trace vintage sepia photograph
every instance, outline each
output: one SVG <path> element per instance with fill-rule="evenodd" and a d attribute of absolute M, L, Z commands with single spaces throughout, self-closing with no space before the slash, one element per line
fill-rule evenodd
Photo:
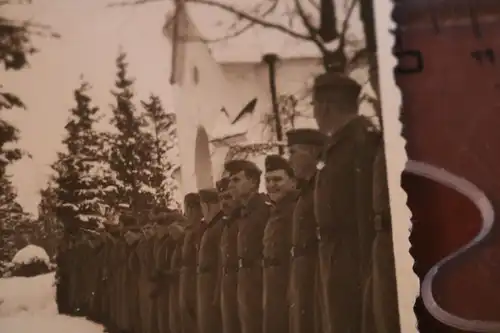
<path fill-rule="evenodd" d="M 0 1 L 0 17 L 2 78 L 0 88 L 0 244 L 0 327 L 10 332 L 37 332 L 116 333 L 400 333 L 416 330 L 413 307 L 418 289 L 409 249 L 410 221 L 404 192 L 399 185 L 406 157 L 399 119 L 399 94 L 393 74 L 391 2 L 370 0 L 23 0 Z"/>

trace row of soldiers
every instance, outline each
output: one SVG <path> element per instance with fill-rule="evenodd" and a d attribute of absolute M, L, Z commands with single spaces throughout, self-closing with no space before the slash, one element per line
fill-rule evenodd
<path fill-rule="evenodd" d="M 344 102 L 336 113 L 320 105 L 314 108 L 319 129 L 295 129 L 287 133 L 289 160 L 277 155 L 266 156 L 264 175 L 267 194 L 258 193 L 262 172 L 252 161 L 234 160 L 225 163 L 223 176 L 213 189 L 203 189 L 185 196 L 184 214 L 172 212 L 161 215 L 151 228 L 120 227 L 103 234 L 93 242 L 79 242 L 61 256 L 58 301 L 67 312 L 80 312 L 118 332 L 149 333 L 317 333 L 400 333 L 389 204 L 383 147 L 379 134 L 365 117 L 358 115 L 355 106 Z M 353 94 L 359 94 L 359 86 L 352 86 Z"/>

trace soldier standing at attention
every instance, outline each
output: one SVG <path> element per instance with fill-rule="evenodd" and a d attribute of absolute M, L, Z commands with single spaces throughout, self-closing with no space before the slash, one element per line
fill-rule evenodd
<path fill-rule="evenodd" d="M 151 314 L 153 310 L 153 303 L 151 297 L 151 292 L 153 289 L 153 284 L 151 280 L 152 267 L 151 263 L 152 259 L 152 252 L 150 246 L 152 235 L 148 229 L 143 228 L 143 234 L 137 245 L 136 249 L 140 267 L 139 270 L 140 275 L 138 280 L 140 311 L 141 333 L 153 333 L 152 327 Z"/>
<path fill-rule="evenodd" d="M 262 333 L 262 262 L 263 250 L 262 239 L 265 226 L 269 217 L 271 203 L 265 199 L 264 195 L 258 193 L 260 183 L 261 171 L 254 163 L 246 160 L 233 160 L 225 163 L 225 169 L 228 173 L 230 180 L 229 187 L 241 207 L 241 212 L 237 220 L 238 227 L 237 240 L 238 270 L 237 295 L 238 299 L 238 309 L 242 333 Z"/>
<path fill-rule="evenodd" d="M 177 234 L 171 234 L 174 243 L 172 255 L 170 263 L 170 269 L 168 274 L 169 282 L 169 323 L 170 333 L 182 333 L 181 318 L 181 312 L 179 302 L 179 288 L 180 272 L 182 264 L 182 249 L 184 237 L 184 233 Z M 171 216 L 176 221 L 173 223 L 179 223 L 186 224 L 185 218 L 181 213 L 177 212 L 178 213 L 172 213 L 172 215 L 176 214 L 178 216 Z M 184 206 L 187 207 L 186 198 L 185 197 Z"/>
<path fill-rule="evenodd" d="M 220 194 L 221 202 L 221 206 L 224 213 L 224 225 L 222 230 L 220 246 L 220 265 L 221 275 L 219 289 L 220 287 L 220 301 L 222 321 L 222 333 L 241 333 L 240 321 L 238 313 L 238 307 L 237 288 L 238 276 L 237 239 L 238 225 L 236 222 L 240 212 L 240 207 L 229 187 L 229 177 L 222 180 L 226 189 L 221 189 Z"/>
<path fill-rule="evenodd" d="M 358 83 L 346 76 L 326 74 L 317 78 L 315 82 L 315 98 L 314 115 L 321 132 L 328 136 L 328 140 L 323 151 L 316 184 L 315 203 L 315 214 L 318 225 L 320 278 L 322 301 L 322 324 L 324 333 L 357 333 L 361 331 L 362 323 L 363 296 L 371 271 L 371 248 L 375 231 L 372 220 L 372 169 L 375 155 L 380 136 L 367 118 L 358 114 L 358 98 L 361 88 Z"/>
<path fill-rule="evenodd" d="M 264 231 L 263 242 L 263 333 L 289 333 L 288 287 L 290 263 L 289 258 L 291 243 L 291 234 L 292 218 L 297 198 L 296 184 L 292 169 L 287 161 L 279 155 L 268 155 L 265 161 L 265 175 L 266 187 L 269 198 L 273 201 L 274 205 L 271 211 L 270 216 Z"/>
<path fill-rule="evenodd" d="M 314 216 L 314 204 L 313 200 L 314 194 L 315 177 L 317 170 L 317 163 L 326 139 L 324 135 L 316 129 L 297 129 L 287 132 L 287 137 L 290 155 L 289 161 L 299 184 L 300 193 L 293 213 L 292 224 L 292 235 L 290 281 L 290 333 L 308 333 L 320 330 L 317 310 L 318 304 L 317 282 L 316 278 L 317 268 L 317 247 L 316 224 Z"/>
<path fill-rule="evenodd" d="M 199 190 L 202 212 L 206 225 L 206 229 L 201 239 L 198 255 L 197 282 L 197 303 L 198 327 L 200 333 L 220 333 L 221 329 L 221 316 L 220 305 L 217 301 L 220 297 L 216 297 L 217 287 L 217 280 L 219 277 L 219 250 L 221 233 L 223 224 L 221 207 L 217 189 Z M 217 182 L 218 189 L 221 182 Z"/>
<path fill-rule="evenodd" d="M 155 287 L 152 294 L 155 304 L 155 314 L 153 317 L 156 323 L 156 331 L 160 333 L 168 333 L 168 286 L 164 272 L 169 263 L 169 250 L 170 240 L 168 236 L 168 225 L 165 225 L 166 219 L 161 219 L 156 216 L 151 219 L 156 222 L 154 244 L 154 256 L 155 268 L 153 276 Z"/>
<path fill-rule="evenodd" d="M 140 332 L 141 328 L 140 306 L 140 302 L 138 286 L 140 273 L 140 264 L 138 255 L 136 249 L 140 239 L 139 230 L 141 228 L 137 227 L 130 227 L 128 231 L 124 234 L 124 238 L 127 244 L 127 282 L 126 280 L 127 288 L 127 295 L 126 299 L 128 315 L 130 319 L 131 328 L 131 332 Z"/>
<path fill-rule="evenodd" d="M 182 333 L 194 333 L 198 330 L 196 311 L 196 271 L 199 236 L 202 231 L 202 215 L 200 203 L 200 196 L 196 193 L 189 193 L 186 197 L 186 209 L 185 211 L 188 224 L 183 241 L 182 250 L 182 266 L 180 274 L 179 293 L 180 310 L 181 314 Z"/>

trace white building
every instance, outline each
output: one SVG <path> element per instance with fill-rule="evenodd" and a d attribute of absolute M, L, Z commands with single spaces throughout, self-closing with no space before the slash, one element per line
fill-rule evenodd
<path fill-rule="evenodd" d="M 257 45 L 242 51 L 242 45 L 236 42 L 231 45 L 217 45 L 218 49 L 209 46 L 201 40 L 199 31 L 185 12 L 179 18 L 177 32 L 181 37 L 177 43 L 173 43 L 173 24 L 166 25 L 165 34 L 172 43 L 172 88 L 174 92 L 174 106 L 177 116 L 180 162 L 181 166 L 179 180 L 183 194 L 202 188 L 211 187 L 221 174 L 224 161 L 229 150 L 229 145 L 246 143 L 261 142 L 266 139 L 262 122 L 264 115 L 272 110 L 268 65 L 261 60 L 266 51 Z M 276 67 L 276 86 L 278 95 L 293 94 L 302 97 L 301 106 L 310 110 L 311 104 L 309 94 L 314 76 L 322 71 L 321 62 L 314 45 L 310 45 L 306 52 L 301 52 L 302 56 L 293 58 L 297 53 L 292 44 L 288 49 L 281 44 L 282 51 L 286 48 L 288 52 L 275 51 L 279 57 Z M 257 99 L 254 112 L 231 124 L 246 105 L 255 98 Z M 315 127 L 313 119 L 301 119 L 298 127 Z M 255 161 L 262 166 L 263 157 Z"/>

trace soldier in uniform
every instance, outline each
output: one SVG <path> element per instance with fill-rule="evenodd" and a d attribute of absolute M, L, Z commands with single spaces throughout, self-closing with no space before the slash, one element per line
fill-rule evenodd
<path fill-rule="evenodd" d="M 215 293 L 217 292 L 217 280 L 219 277 L 219 244 L 223 225 L 222 214 L 218 192 L 216 189 L 199 190 L 201 207 L 206 228 L 201 238 L 198 254 L 197 283 L 197 305 L 198 325 L 199 333 L 220 333 L 221 329 L 221 313 L 218 298 Z M 220 182 L 217 182 L 217 188 L 220 188 Z"/>
<path fill-rule="evenodd" d="M 172 245 L 172 240 L 169 236 L 168 228 L 169 220 L 164 218 L 156 218 L 157 228 L 156 228 L 155 251 L 155 269 L 156 267 L 155 280 L 156 286 L 154 295 L 156 303 L 157 324 L 159 333 L 169 333 L 169 321 L 168 302 L 169 298 L 168 279 L 165 274 L 168 269 Z"/>
<path fill-rule="evenodd" d="M 237 282 L 238 263 L 237 252 L 237 242 L 238 224 L 235 222 L 239 215 L 240 208 L 229 187 L 229 178 L 223 178 L 219 184 L 219 195 L 221 202 L 221 207 L 224 215 L 220 245 L 220 271 L 221 275 L 218 280 L 220 292 L 215 293 L 220 296 L 220 302 L 222 321 L 222 333 L 241 333 L 240 321 L 238 313 Z"/>
<path fill-rule="evenodd" d="M 152 233 L 147 229 L 143 230 L 143 234 L 136 248 L 140 266 L 139 271 L 138 287 L 139 291 L 140 315 L 141 329 L 141 333 L 153 333 L 152 321 L 153 303 L 151 296 L 152 291 L 154 286 L 151 278 L 153 271 L 152 263 L 153 259 L 151 244 Z"/>
<path fill-rule="evenodd" d="M 316 289 L 317 255 L 317 247 L 316 224 L 314 213 L 314 192 L 316 169 L 318 160 L 326 139 L 324 135 L 315 129 L 297 129 L 287 132 L 287 137 L 290 155 L 289 161 L 299 186 L 299 196 L 292 216 L 292 235 L 290 279 L 290 289 L 289 293 L 290 301 L 290 333 L 303 333 L 320 330 L 318 315 L 318 294 Z"/>
<path fill-rule="evenodd" d="M 372 293 L 373 300 L 372 304 L 374 325 L 376 333 L 400 333 L 400 327 L 397 294 L 397 289 L 392 236 L 392 231 L 387 178 L 385 157 L 383 145 L 380 145 L 374 163 L 373 192 L 373 198 L 374 218 L 376 234 L 373 243 Z"/>
<path fill-rule="evenodd" d="M 188 225 L 184 237 L 182 249 L 182 266 L 180 274 L 179 287 L 179 301 L 181 316 L 182 329 L 183 333 L 196 333 L 198 328 L 196 310 L 196 275 L 197 255 L 200 236 L 203 232 L 202 215 L 200 203 L 200 196 L 196 193 L 190 193 L 186 195 L 186 216 Z"/>
<path fill-rule="evenodd" d="M 274 204 L 264 231 L 263 244 L 263 333 L 289 333 L 289 305 L 287 297 L 290 265 L 289 258 L 291 243 L 291 233 L 292 217 L 297 198 L 296 184 L 292 169 L 287 161 L 279 155 L 268 155 L 265 161 L 265 176 L 267 193 Z"/>
<path fill-rule="evenodd" d="M 89 299 L 88 318 L 98 323 L 99 319 L 98 311 L 99 309 L 99 295 L 100 291 L 99 288 L 100 280 L 99 282 L 101 276 L 100 271 L 99 259 L 102 254 L 103 246 L 101 238 L 95 235 L 91 241 L 92 249 L 91 256 L 90 254 L 89 258 L 91 262 L 86 273 L 88 278 L 89 284 L 88 290 L 90 294 Z"/>
<path fill-rule="evenodd" d="M 169 268 L 170 268 L 168 275 L 169 281 L 169 323 L 170 333 L 182 333 L 181 316 L 181 312 L 179 302 L 179 286 L 180 272 L 182 264 L 182 251 L 184 236 L 183 232 L 179 234 L 173 234 L 173 250 Z M 177 221 L 181 221 L 186 218 L 179 213 L 176 219 Z"/>
<path fill-rule="evenodd" d="M 236 221 L 238 225 L 237 242 L 238 266 L 238 280 L 237 284 L 238 310 L 242 333 L 260 333 L 262 329 L 262 258 L 263 252 L 262 239 L 265 226 L 269 217 L 271 203 L 265 199 L 265 196 L 258 193 L 260 183 L 261 171 L 254 163 L 246 160 L 233 160 L 225 163 L 225 170 L 229 174 L 230 182 L 229 187 L 241 207 L 241 211 Z"/>
<path fill-rule="evenodd" d="M 120 281 L 120 276 L 119 267 L 120 261 L 119 254 L 120 256 L 116 227 L 109 227 L 109 232 L 111 236 L 109 246 L 108 264 L 109 270 L 109 280 L 108 289 L 110 294 L 109 311 L 110 314 L 108 326 L 112 331 L 118 331 L 120 326 L 119 309 L 119 305 L 121 304 Z"/>
<path fill-rule="evenodd" d="M 127 295 L 126 299 L 127 311 L 130 321 L 131 332 L 140 332 L 141 330 L 140 304 L 139 291 L 140 262 L 137 251 L 137 246 L 141 237 L 139 233 L 141 228 L 137 227 L 130 227 L 124 235 L 127 246 L 126 251 L 126 256 L 127 260 L 126 264 L 127 268 L 126 291 Z"/>
<path fill-rule="evenodd" d="M 367 118 L 359 115 L 357 101 L 361 88 L 359 84 L 346 76 L 327 73 L 317 78 L 315 84 L 315 101 L 314 114 L 321 132 L 329 137 L 323 152 L 316 182 L 315 205 L 315 213 L 318 226 L 320 279 L 322 302 L 322 324 L 324 333 L 349 332 L 360 332 L 362 327 L 363 296 L 371 271 L 371 250 L 374 233 L 372 218 L 372 167 L 380 135 Z"/>

